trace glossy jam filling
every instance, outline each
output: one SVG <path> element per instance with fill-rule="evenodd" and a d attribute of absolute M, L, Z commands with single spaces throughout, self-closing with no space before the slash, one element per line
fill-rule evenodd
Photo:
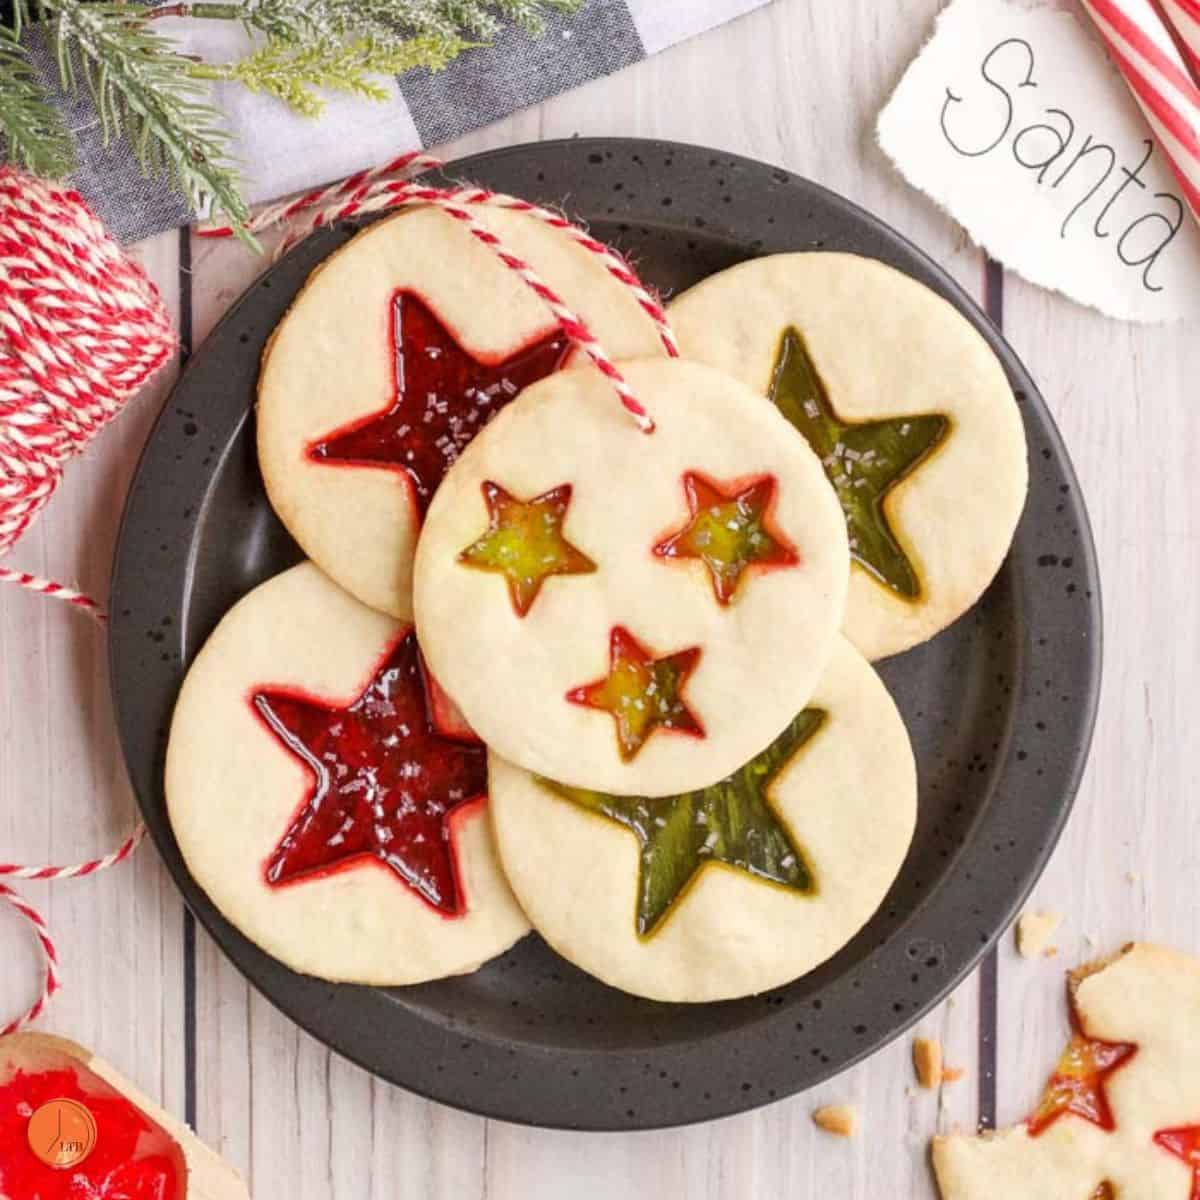
<path fill-rule="evenodd" d="M 947 436 L 951 422 L 942 414 L 927 414 L 857 423 L 843 422 L 837 417 L 823 382 L 798 330 L 789 327 L 784 333 L 774 367 L 769 397 L 820 457 L 845 513 L 852 556 L 860 565 L 891 590 L 910 601 L 920 597 L 921 587 L 919 577 L 890 525 L 884 503 L 890 491 L 917 468 Z"/>
<path fill-rule="evenodd" d="M 182 1177 L 179 1151 L 170 1138 L 147 1119 L 134 1105 L 98 1080 L 85 1087 L 77 1070 L 63 1068 L 39 1072 L 18 1071 L 0 1087 L 0 1195 L 17 1200 L 178 1200 Z M 27 1142 L 30 1119 L 40 1107 L 56 1099 L 77 1100 L 87 1108 L 96 1122 L 96 1146 L 81 1163 L 62 1169 L 45 1165 Z"/>
<path fill-rule="evenodd" d="M 750 568 L 797 566 L 799 558 L 794 548 L 770 522 L 770 513 L 777 486 L 774 476 L 762 476 L 739 486 L 724 486 L 697 472 L 686 472 L 683 477 L 684 492 L 689 511 L 689 519 L 682 529 L 654 546 L 654 552 L 658 557 L 700 560 L 708 570 L 716 599 L 724 606 L 732 601 L 744 574 Z"/>
<path fill-rule="evenodd" d="M 1035 1138 L 1062 1116 L 1072 1114 L 1088 1121 L 1107 1131 L 1116 1127 L 1104 1090 L 1108 1077 L 1136 1054 L 1136 1045 L 1109 1043 L 1088 1037 L 1079 1029 L 1072 999 L 1073 1020 L 1076 1028 L 1047 1085 L 1037 1109 L 1027 1122 L 1029 1134 Z"/>
<path fill-rule="evenodd" d="M 623 762 L 632 760 L 655 731 L 661 729 L 704 738 L 703 726 L 684 700 L 683 689 L 701 656 L 700 647 L 692 647 L 657 659 L 623 627 L 615 626 L 610 634 L 610 665 L 607 677 L 573 689 L 566 694 L 569 702 L 611 713 L 614 718 L 619 752 Z"/>
<path fill-rule="evenodd" d="M 704 863 L 724 863 L 764 881 L 804 893 L 816 893 L 816 878 L 802 851 L 770 805 L 768 790 L 776 777 L 820 727 L 827 714 L 817 709 L 807 709 L 765 750 L 725 780 L 702 790 L 659 798 L 611 795 L 542 780 L 543 785 L 563 798 L 625 826 L 637 837 L 640 849 L 640 865 L 635 923 L 640 938 L 654 935 Z"/>
<path fill-rule="evenodd" d="M 308 453 L 312 461 L 334 464 L 382 466 L 404 470 L 411 481 L 417 507 L 422 516 L 441 479 L 476 433 L 523 389 L 559 369 L 571 349 L 565 336 L 557 332 L 521 347 L 505 358 L 487 362 L 468 353 L 417 294 L 399 291 L 393 301 L 392 337 L 395 366 L 395 390 L 391 403 L 381 411 L 344 428 L 330 432 L 310 445 Z"/>
<path fill-rule="evenodd" d="M 1154 1142 L 1163 1149 L 1181 1160 L 1191 1168 L 1193 1175 L 1190 1200 L 1200 1200 L 1200 1126 L 1192 1126 L 1160 1131 L 1154 1134 Z M 1107 1199 L 1115 1200 L 1115 1194 Z"/>
<path fill-rule="evenodd" d="M 460 553 L 458 560 L 466 565 L 504 576 L 513 608 L 520 618 L 528 613 L 547 579 L 554 576 L 586 574 L 596 571 L 596 564 L 567 540 L 563 532 L 563 525 L 572 495 L 572 485 L 563 484 L 528 501 L 521 501 L 493 481 L 485 481 L 481 487 L 489 519 L 488 528 L 477 540 Z"/>
<path fill-rule="evenodd" d="M 250 700 L 261 719 L 287 749 L 308 767 L 313 780 L 301 809 L 265 866 L 266 880 L 273 886 L 293 883 L 372 859 L 384 864 L 442 915 L 461 915 L 464 909 L 452 840 L 451 813 L 486 792 L 486 749 L 439 732 L 431 715 L 425 673 L 413 631 L 397 641 L 359 698 L 341 709 L 291 692 L 267 689 L 256 692 Z"/>

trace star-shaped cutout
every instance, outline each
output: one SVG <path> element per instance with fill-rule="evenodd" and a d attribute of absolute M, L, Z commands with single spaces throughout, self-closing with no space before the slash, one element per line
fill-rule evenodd
<path fill-rule="evenodd" d="M 597 565 L 567 540 L 563 532 L 563 525 L 572 494 L 572 485 L 563 484 L 527 501 L 520 500 L 492 481 L 484 481 L 481 488 L 489 516 L 488 528 L 477 540 L 460 553 L 459 561 L 469 566 L 504 575 L 513 607 L 519 617 L 526 616 L 548 577 L 592 573 Z"/>
<path fill-rule="evenodd" d="M 316 439 L 308 448 L 309 459 L 320 463 L 376 466 L 402 470 L 409 479 L 417 509 L 422 516 L 445 473 L 480 429 L 524 388 L 560 369 L 570 349 L 567 338 L 557 330 L 500 358 L 482 361 L 466 351 L 417 294 L 398 291 L 393 302 L 392 338 L 395 367 L 395 390 L 389 402 L 376 413 Z"/>
<path fill-rule="evenodd" d="M 720 863 L 746 872 L 756 878 L 806 894 L 816 892 L 815 876 L 803 853 L 772 808 L 767 794 L 775 778 L 820 727 L 826 714 L 820 709 L 805 709 L 769 747 L 725 780 L 701 790 L 655 799 L 612 795 L 541 780 L 555 794 L 628 827 L 638 839 L 640 855 L 636 928 L 642 939 L 653 935 L 694 878 L 707 863 Z"/>
<path fill-rule="evenodd" d="M 1192 1170 L 1193 1176 L 1190 1200 L 1200 1200 L 1200 1125 L 1160 1131 L 1154 1134 L 1154 1142 L 1168 1152 L 1184 1161 Z"/>
<path fill-rule="evenodd" d="M 820 457 L 845 513 L 852 557 L 883 585 L 906 599 L 915 600 L 921 593 L 920 579 L 889 523 L 884 504 L 889 493 L 931 454 L 949 433 L 950 420 L 942 414 L 926 414 L 856 423 L 844 422 L 837 416 L 823 382 L 799 332 L 791 326 L 784 333 L 772 375 L 769 397 Z"/>
<path fill-rule="evenodd" d="M 1088 1036 L 1081 1029 L 1073 995 L 1071 1001 L 1074 1032 L 1047 1085 L 1037 1109 L 1027 1123 L 1029 1136 L 1036 1137 L 1065 1114 L 1071 1114 L 1089 1121 L 1110 1133 L 1116 1127 L 1105 1093 L 1106 1079 L 1135 1054 L 1137 1047 L 1131 1044 L 1105 1042 Z"/>
<path fill-rule="evenodd" d="M 426 678 L 414 632 L 409 631 L 391 649 L 360 696 L 346 707 L 337 707 L 287 691 L 263 689 L 252 696 L 254 710 L 285 747 L 311 769 L 312 781 L 307 796 L 266 865 L 267 883 L 277 886 L 328 873 L 371 858 L 386 865 L 432 907 L 445 915 L 461 915 L 463 906 L 449 817 L 457 808 L 486 794 L 486 748 L 439 734 L 431 716 Z"/>
<path fill-rule="evenodd" d="M 724 486 L 697 472 L 689 471 L 683 475 L 683 485 L 690 518 L 682 529 L 655 545 L 652 551 L 659 557 L 679 559 L 699 559 L 709 571 L 716 600 L 724 606 L 731 602 L 745 571 L 752 567 L 764 568 L 796 566 L 800 561 L 796 550 L 770 520 L 770 511 L 777 485 L 774 476 L 762 476 L 744 483 Z"/>
<path fill-rule="evenodd" d="M 623 761 L 631 761 L 656 729 L 663 729 L 704 738 L 703 726 L 682 697 L 682 689 L 701 657 L 700 647 L 692 647 L 657 659 L 623 627 L 615 626 L 610 633 L 610 667 L 606 677 L 568 691 L 566 699 L 573 703 L 609 712 L 615 720 L 619 753 Z"/>

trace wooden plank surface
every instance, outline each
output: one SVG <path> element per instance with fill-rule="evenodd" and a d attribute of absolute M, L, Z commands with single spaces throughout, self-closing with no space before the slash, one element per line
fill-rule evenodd
<path fill-rule="evenodd" d="M 443 148 L 446 157 L 525 140 L 581 134 L 631 134 L 699 142 L 778 163 L 843 192 L 911 236 L 999 315 L 1062 425 L 1090 504 L 1105 579 L 1106 679 L 1097 740 L 1079 806 L 1034 901 L 1067 914 L 1058 961 L 1021 962 L 1006 939 L 997 958 L 921 1024 L 969 1074 L 941 1096 L 913 1092 L 907 1038 L 812 1093 L 703 1128 L 603 1137 L 534 1131 L 469 1117 L 382 1084 L 323 1049 L 258 998 L 191 922 L 150 849 L 131 867 L 93 881 L 27 887 L 52 921 L 64 955 L 67 986 L 44 1026 L 90 1044 L 170 1109 L 195 1119 L 199 1132 L 247 1174 L 257 1195 L 342 1200 L 404 1196 L 433 1200 L 552 1200 L 650 1191 L 704 1200 L 932 1197 L 925 1146 L 935 1128 L 1017 1118 L 1031 1102 L 1064 1034 L 1060 966 L 1138 935 L 1200 948 L 1200 919 L 1189 887 L 1200 818 L 1193 802 L 1200 774 L 1187 731 L 1200 661 L 1194 595 L 1200 576 L 1200 516 L 1191 458 L 1200 437 L 1200 412 L 1193 403 L 1200 351 L 1194 330 L 1124 327 L 994 271 L 988 289 L 983 259 L 954 225 L 895 177 L 872 142 L 872 119 L 931 28 L 938 0 L 781 1 L 734 24 Z M 0 607 L 0 858 L 73 860 L 115 842 L 134 816 L 112 729 L 102 640 L 85 619 L 6 588 Z M 73 579 L 102 596 L 125 485 L 168 381 L 160 381 L 69 473 L 59 496 L 12 560 L 16 565 Z M 168 233 L 138 249 L 195 346 L 261 266 L 237 247 Z M 27 1003 L 37 959 L 11 916 L 0 911 L 0 1013 Z M 813 1130 L 811 1109 L 834 1100 L 860 1105 L 866 1136 L 845 1143 Z"/>

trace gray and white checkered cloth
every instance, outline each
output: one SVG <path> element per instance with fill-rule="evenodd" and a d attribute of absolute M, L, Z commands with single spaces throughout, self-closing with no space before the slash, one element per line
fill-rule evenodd
<path fill-rule="evenodd" d="M 537 41 L 511 29 L 489 47 L 467 52 L 442 72 L 414 71 L 387 83 L 391 98 L 382 103 L 331 94 L 319 121 L 296 116 L 281 103 L 230 84 L 216 85 L 216 99 L 228 117 L 248 199 L 255 204 L 336 179 L 409 150 L 436 146 L 513 112 L 615 71 L 770 2 L 766 0 L 587 0 L 573 16 L 549 18 L 545 35 Z M 35 46 L 33 56 L 46 83 L 56 95 L 77 140 L 79 167 L 73 181 L 118 239 L 132 241 L 188 222 L 188 209 L 165 181 L 144 179 L 129 148 L 121 143 L 104 149 L 98 121 L 85 91 L 68 98 L 56 89 L 56 69 L 45 46 Z M 232 22 L 181 22 L 165 18 L 160 31 L 179 37 L 185 50 L 216 58 L 234 57 L 246 49 L 246 35 Z"/>

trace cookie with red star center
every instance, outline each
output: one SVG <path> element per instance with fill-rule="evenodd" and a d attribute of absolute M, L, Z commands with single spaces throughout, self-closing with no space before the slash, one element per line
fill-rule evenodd
<path fill-rule="evenodd" d="M 359 603 L 308 562 L 262 584 L 231 609 L 191 665 L 176 708 L 167 752 L 166 789 L 169 818 L 190 871 L 224 915 L 253 941 L 294 969 L 326 979 L 400 985 L 468 971 L 507 948 L 529 928 L 498 867 L 486 814 L 486 753 L 430 677 L 413 629 Z"/>
<path fill-rule="evenodd" d="M 267 491 L 276 512 L 311 559 L 362 602 L 401 619 L 411 619 L 411 569 L 414 546 L 425 511 L 447 468 L 476 433 L 523 388 L 557 370 L 572 358 L 570 347 L 546 308 L 521 279 L 456 221 L 433 209 L 417 209 L 373 224 L 332 255 L 313 274 L 273 334 L 263 359 L 257 415 L 258 454 Z M 477 218 L 538 272 L 586 322 L 612 355 L 662 354 L 658 332 L 626 287 L 610 277 L 598 259 L 561 233 L 521 214 L 481 208 Z"/>
<path fill-rule="evenodd" d="M 840 638 L 815 693 L 771 745 L 714 786 L 661 797 L 622 796 L 547 781 L 491 754 L 489 764 L 493 822 L 503 864 L 516 894 L 539 932 L 561 955 L 609 984 L 655 1000 L 693 1002 L 731 998 L 779 986 L 818 965 L 848 941 L 878 907 L 902 865 L 915 825 L 917 787 L 913 756 L 902 720 L 879 677 L 844 638 Z"/>
<path fill-rule="evenodd" d="M 993 579 L 1007 552 L 1027 493 L 1027 457 L 1022 420 L 1002 366 L 977 330 L 955 308 L 927 288 L 882 263 L 845 253 L 798 253 L 757 258 L 710 277 L 674 300 L 669 315 L 685 355 L 728 371 L 771 402 L 816 451 L 845 515 L 853 561 L 844 630 L 869 659 L 879 659 L 925 641 L 968 609 Z"/>
<path fill-rule="evenodd" d="M 729 376 L 683 360 L 641 359 L 620 366 L 658 424 L 651 435 L 639 431 L 607 382 L 597 371 L 563 371 L 530 387 L 467 447 L 432 500 L 418 548 L 414 577 L 415 624 L 432 669 L 487 745 L 514 763 L 558 781 L 629 795 L 662 795 L 715 783 L 765 748 L 805 705 L 832 651 L 850 568 L 844 521 L 817 458 L 778 413 Z M 542 504 L 536 520 L 521 514 Z"/>
<path fill-rule="evenodd" d="M 1200 988 L 1200 959 L 1163 947 L 1135 943 L 1111 958 L 1082 967 L 1068 977 L 1073 1032 L 1028 1120 L 1013 1128 L 977 1136 L 953 1135 L 934 1139 L 933 1160 L 943 1200 L 994 1200 L 998 1195 L 1023 1200 L 1194 1200 L 1200 1192 Z"/>

